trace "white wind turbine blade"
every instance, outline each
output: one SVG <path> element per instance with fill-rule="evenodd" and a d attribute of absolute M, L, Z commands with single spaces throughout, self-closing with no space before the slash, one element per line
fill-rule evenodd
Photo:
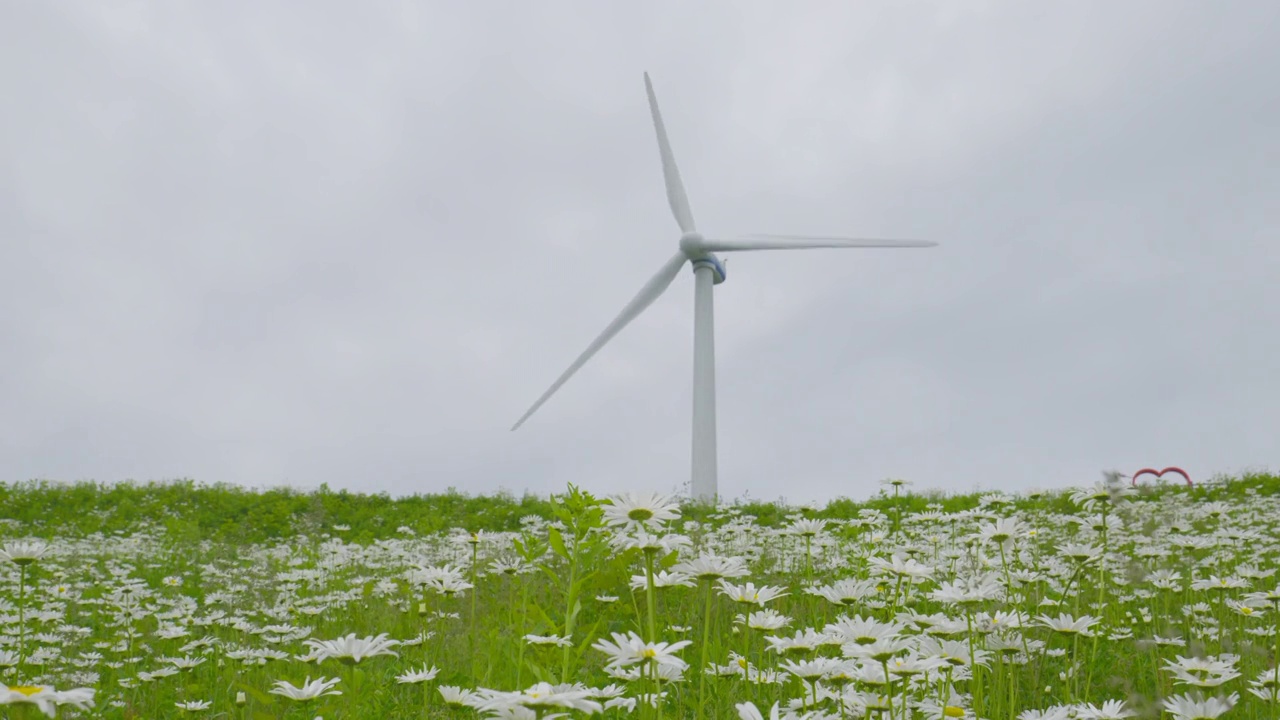
<path fill-rule="evenodd" d="M 515 431 L 542 405 L 579 369 L 611 339 L 655 301 L 668 288 L 688 259 L 683 253 L 677 253 L 650 279 L 624 309 L 514 425 L 510 430 Z"/>
<path fill-rule="evenodd" d="M 683 233 L 695 232 L 696 228 L 689 203 L 670 145 L 650 78 L 646 71 L 644 78 L 653 121 L 657 135 L 665 182 L 669 203 L 680 228 Z"/>
<path fill-rule="evenodd" d="M 915 240 L 857 238 L 825 236 L 802 236 L 756 235 L 748 238 L 704 239 L 699 245 L 700 249 L 704 249 L 710 252 L 838 248 L 919 248 L 934 247 L 939 244 L 931 241 Z"/>

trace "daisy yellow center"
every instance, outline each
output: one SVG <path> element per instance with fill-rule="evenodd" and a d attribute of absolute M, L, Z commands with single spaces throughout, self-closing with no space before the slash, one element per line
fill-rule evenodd
<path fill-rule="evenodd" d="M 960 718 L 964 716 L 964 709 L 960 707 L 947 705 L 944 709 L 943 714 L 946 717 Z"/>
<path fill-rule="evenodd" d="M 657 654 L 653 648 L 646 648 L 642 653 L 645 658 L 650 659 L 655 658 Z"/>
<path fill-rule="evenodd" d="M 42 692 L 42 688 L 33 686 L 12 686 L 8 688 L 11 691 L 20 693 L 28 697 L 35 695 Z"/>
<path fill-rule="evenodd" d="M 639 522 L 645 521 L 653 517 L 654 513 L 650 510 L 646 508 L 635 508 L 628 512 L 627 518 Z"/>
<path fill-rule="evenodd" d="M 1246 615 L 1251 615 L 1253 611 L 1254 610 L 1250 607 L 1246 606 L 1241 608 L 1241 612 Z"/>

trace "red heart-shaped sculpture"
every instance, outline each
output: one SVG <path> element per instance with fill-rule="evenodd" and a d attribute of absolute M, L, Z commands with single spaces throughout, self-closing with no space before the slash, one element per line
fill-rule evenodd
<path fill-rule="evenodd" d="M 1146 474 L 1154 475 L 1157 479 L 1168 473 L 1175 473 L 1182 476 L 1186 481 L 1189 486 L 1194 486 L 1187 473 L 1180 468 L 1171 466 L 1158 471 L 1152 468 L 1145 468 L 1138 471 L 1132 476 L 1132 485 L 1136 487 L 1138 478 Z"/>

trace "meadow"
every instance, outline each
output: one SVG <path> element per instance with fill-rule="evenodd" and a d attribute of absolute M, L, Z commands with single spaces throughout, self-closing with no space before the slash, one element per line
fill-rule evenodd
<path fill-rule="evenodd" d="M 190 482 L 119 484 L 29 482 L 0 484 L 0 717 L 171 718 L 623 718 L 987 718 L 997 720 L 1277 718 L 1280 707 L 1280 476 L 1249 474 L 1188 486 L 1148 481 L 1136 488 L 1114 476 L 1070 490 L 1020 493 L 922 494 L 903 480 L 889 480 L 865 503 L 839 498 L 819 507 L 741 501 L 710 508 L 651 493 L 599 496 L 572 486 L 551 497 L 449 493 L 400 498 L 333 491 L 258 490 Z"/>

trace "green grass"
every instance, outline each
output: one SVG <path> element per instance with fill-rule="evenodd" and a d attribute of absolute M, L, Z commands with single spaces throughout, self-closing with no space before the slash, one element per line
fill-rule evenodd
<path fill-rule="evenodd" d="M 1279 607 L 1260 600 L 1250 615 L 1230 604 L 1280 587 L 1273 573 L 1280 564 L 1280 476 L 1253 474 L 1187 487 L 1148 484 L 1126 499 L 1084 510 L 1067 490 L 1036 495 L 883 493 L 863 503 L 840 498 L 815 509 L 748 501 L 715 508 L 684 504 L 679 518 L 652 532 L 686 537 L 690 547 L 673 552 L 618 548 L 601 518 L 602 500 L 575 489 L 549 498 L 444 494 L 395 498 L 338 491 L 257 490 L 192 482 L 121 484 L 26 482 L 0 485 L 0 543 L 43 537 L 50 552 L 26 567 L 0 560 L 0 683 L 96 688 L 94 717 L 357 718 L 484 717 L 471 708 L 446 708 L 436 686 L 513 691 L 540 681 L 620 686 L 628 698 L 648 691 L 652 680 L 624 681 L 606 675 L 606 654 L 591 645 L 615 632 L 692 643 L 676 654 L 691 665 L 680 682 L 663 683 L 662 717 L 737 718 L 735 704 L 753 700 L 768 715 L 768 705 L 811 696 L 814 687 L 788 675 L 782 662 L 843 657 L 839 644 L 791 654 L 766 651 L 766 637 L 824 628 L 844 615 L 890 620 L 904 611 L 945 614 L 967 628 L 954 639 L 980 650 L 1002 634 L 982 628 L 992 613 L 1020 614 L 1030 622 L 1006 636 L 1023 652 L 996 653 L 974 679 L 952 677 L 951 690 L 969 715 L 999 718 L 1087 701 L 1121 700 L 1140 716 L 1159 716 L 1161 700 L 1187 691 L 1167 668 L 1175 657 L 1224 655 L 1238 676 L 1206 692 L 1241 695 L 1229 718 L 1275 718 L 1276 706 L 1248 692 L 1249 682 L 1276 665 Z M 710 585 L 629 590 L 628 579 L 684 561 L 705 550 L 745 559 L 751 575 L 731 582 L 782 587 L 788 594 L 764 606 L 792 619 L 779 633 L 741 628 L 734 615 L 755 609 L 708 590 Z M 420 642 L 356 664 L 302 662 L 305 639 L 334 639 L 351 633 Z M 947 698 L 947 676 L 931 669 L 927 681 L 893 682 L 894 720 L 926 711 L 902 705 Z M 278 679 L 300 684 L 307 677 L 339 678 L 340 696 L 324 697 L 305 707 L 267 692 Z M 954 605 L 933 596 L 940 586 L 985 573 L 1005 596 Z M 804 590 L 843 579 L 877 579 L 878 590 L 844 608 Z M 879 574 L 873 561 L 896 553 L 933 568 L 933 576 L 917 585 Z M 733 665 L 744 654 L 754 671 L 779 672 L 778 684 L 699 675 L 703 653 L 711 663 Z M 1074 641 L 1031 620 L 1061 614 L 1097 617 L 1100 635 Z M 448 595 L 411 582 L 407 570 L 447 566 L 473 587 Z M 999 518 L 1018 518 L 1030 530 L 1005 551 L 973 535 Z M 1104 558 L 1077 571 L 1058 549 L 1073 542 L 1105 549 Z M 424 685 L 397 684 L 396 676 L 427 664 L 440 674 Z M 809 542 L 786 530 L 803 517 L 827 522 Z M 525 634 L 571 636 L 570 648 L 530 646 Z M 183 655 L 205 661 L 187 672 L 149 677 Z M 1246 587 L 1193 589 L 1191 582 L 1211 577 L 1243 579 Z M 1181 573 L 1168 590 L 1151 585 L 1152 572 L 1163 568 Z M 247 664 L 236 651 L 285 652 L 285 658 Z M 492 561 L 521 562 L 527 572 L 489 574 Z M 1151 647 L 1150 638 L 1180 635 L 1185 645 Z M 209 710 L 182 713 L 178 701 L 209 701 Z M 604 717 L 657 716 L 643 707 L 633 713 L 608 710 Z M 905 658 L 922 633 L 907 629 Z M 823 700 L 823 711 L 840 718 L 839 703 Z M 1103 512 L 1120 523 L 1096 530 Z M 875 689 L 859 679 L 848 688 Z"/>

